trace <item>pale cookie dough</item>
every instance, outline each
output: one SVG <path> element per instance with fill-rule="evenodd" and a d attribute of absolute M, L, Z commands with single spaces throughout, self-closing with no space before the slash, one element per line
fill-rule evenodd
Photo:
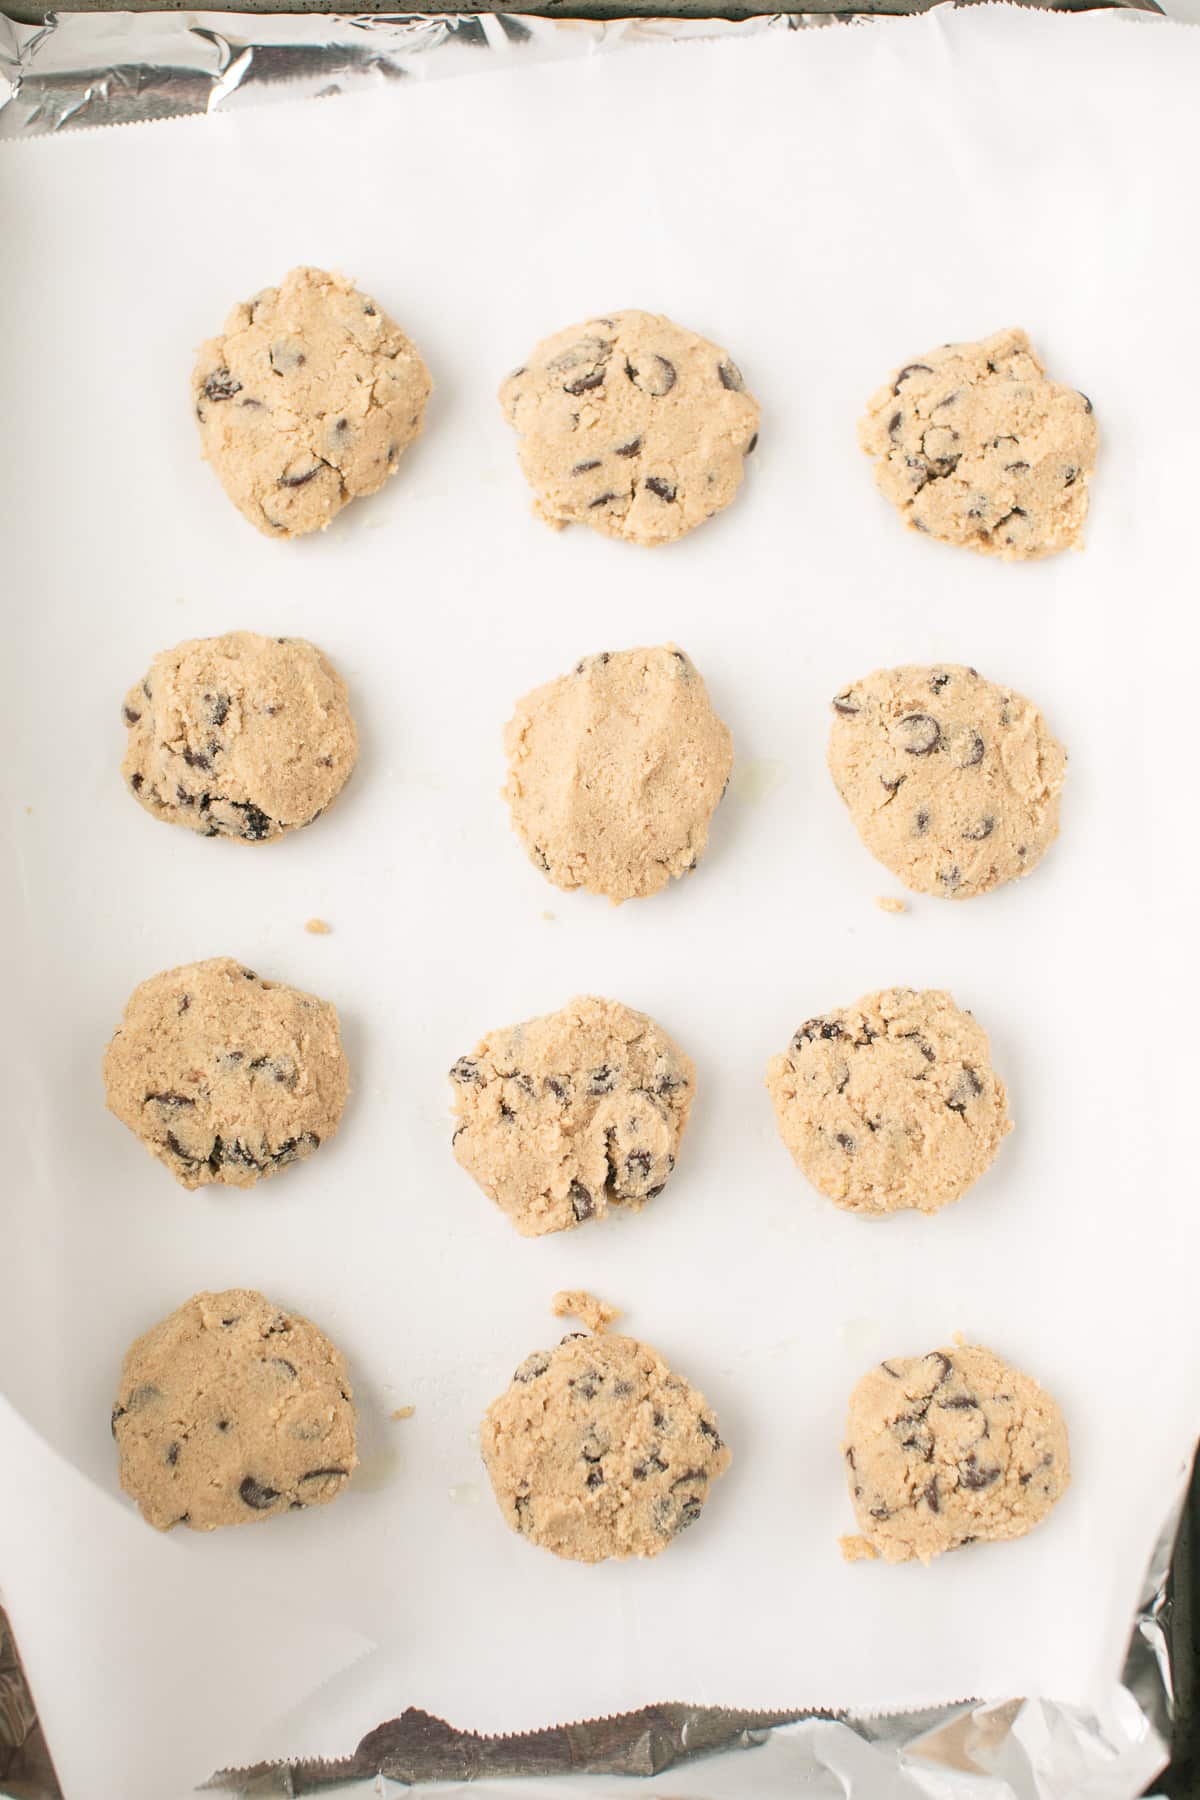
<path fill-rule="evenodd" d="M 138 985 L 102 1061 L 108 1107 L 188 1190 L 214 1183 L 246 1188 L 312 1153 L 336 1132 L 348 1093 L 348 1069 L 333 1004 L 263 978 L 231 959 L 219 957 L 165 971 Z"/>
<path fill-rule="evenodd" d="M 302 639 L 272 638 L 241 630 L 215 638 L 187 641 L 156 656 L 144 680 L 127 693 L 122 712 L 130 736 L 121 771 L 132 793 L 151 815 L 210 837 L 224 836 L 251 843 L 270 841 L 316 820 L 335 799 L 355 766 L 358 745 L 345 684 L 318 648 Z"/>
<path fill-rule="evenodd" d="M 291 271 L 280 284 L 233 308 L 221 336 L 202 344 L 191 382 L 204 455 L 239 512 L 268 537 L 293 537 L 324 527 L 349 500 L 376 492 L 396 469 L 400 456 L 420 433 L 431 384 L 425 363 L 398 325 L 344 277 L 301 266 Z"/>
<path fill-rule="evenodd" d="M 565 1230 L 618 1206 L 637 1210 L 661 1192 L 673 1170 L 694 1097 L 695 1073 L 691 1060 L 652 1019 L 612 1000 L 581 996 L 556 1013 L 489 1034 L 451 1069 L 456 1125 L 452 1146 L 457 1160 L 525 1237 Z"/>
<path fill-rule="evenodd" d="M 837 694 L 827 760 L 834 782 L 868 850 L 911 890 L 958 899 L 972 897 L 1032 871 L 1058 833 L 1060 796 L 1068 758 L 1036 706 L 1011 690 L 983 679 L 974 668 L 946 664 L 930 667 L 909 665 L 877 671 Z"/>
<path fill-rule="evenodd" d="M 616 902 L 657 893 L 673 878 L 693 871 L 706 846 L 711 818 L 727 786 L 732 760 L 731 735 L 713 709 L 703 680 L 685 653 L 671 645 L 586 656 L 571 673 L 528 693 L 519 703 L 504 735 L 509 771 L 505 790 L 514 828 L 532 860 L 557 887 L 603 894 Z"/>
<path fill-rule="evenodd" d="M 799 1167 L 816 1188 L 846 1210 L 873 1217 L 910 1208 L 930 1214 L 958 1198 L 987 1170 L 1010 1127 L 1005 1087 L 991 1069 L 988 1039 L 971 1015 L 960 1010 L 947 992 L 901 988 L 867 995 L 849 1008 L 806 1021 L 795 1034 L 786 1053 L 771 1059 L 766 1076 L 781 1137 Z"/>
<path fill-rule="evenodd" d="M 1013 328 L 979 342 L 945 345 L 905 364 L 872 399 L 858 430 L 861 448 L 875 458 L 876 485 L 910 527 L 943 541 L 1013 560 L 1035 559 L 1080 544 L 1088 506 L 1088 481 L 1095 468 L 1098 430 L 1088 397 L 1050 379 L 1023 331 Z"/>
<path fill-rule="evenodd" d="M 111 1425 L 120 1456 L 120 1482 L 150 1524 L 163 1531 L 181 1523 L 197 1531 L 251 1522 L 336 1499 L 356 1466 L 355 1417 L 351 1388 L 342 1355 L 310 1321 L 277 1308 L 256 1291 L 235 1289 L 219 1293 L 201 1292 L 133 1343 L 125 1359 Z"/>
<path fill-rule="evenodd" d="M 875 1556 L 889 1562 L 920 1561 L 980 1540 L 1003 1540 L 1023 1536 L 1045 1517 L 1070 1483 L 1067 1429 L 1057 1405 L 1033 1379 L 1005 1365 L 991 1350 L 972 1346 L 953 1346 L 922 1357 L 884 1361 L 861 1380 L 851 1396 L 844 1451 L 849 1489 L 862 1536 L 842 1540 L 849 1561 Z"/>
<path fill-rule="evenodd" d="M 518 452 L 523 472 L 536 497 L 535 508 L 554 528 L 575 522 L 639 545 L 656 546 L 679 538 L 731 503 L 742 481 L 744 459 L 757 443 L 760 410 L 728 352 L 663 317 L 633 310 L 571 326 L 539 344 L 525 365 L 505 380 L 498 395 L 504 415 L 520 436 Z"/>
<path fill-rule="evenodd" d="M 668 1368 L 656 1351 L 626 1336 L 572 1334 L 555 1349 L 532 1353 L 516 1370 L 510 1388 L 489 1409 L 481 1425 L 481 1449 L 498 1504 L 511 1529 L 561 1557 L 593 1564 L 610 1557 L 655 1556 L 699 1517 L 713 1482 L 732 1461 L 704 1398 Z"/>

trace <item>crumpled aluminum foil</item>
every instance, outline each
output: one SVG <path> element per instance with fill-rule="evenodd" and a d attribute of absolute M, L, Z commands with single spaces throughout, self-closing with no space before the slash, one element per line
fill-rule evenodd
<path fill-rule="evenodd" d="M 766 14 L 738 21 L 700 17 L 597 19 L 550 18 L 506 13 L 399 15 L 240 14 L 192 12 L 47 14 L 43 24 L 24 24 L 0 13 L 0 139 L 218 111 L 277 98 L 321 97 L 458 72 L 484 55 L 545 59 L 596 53 L 630 41 L 693 36 L 748 35 L 829 25 L 879 13 L 879 0 L 811 0 L 813 11 Z M 938 0 L 883 0 L 888 12 L 913 13 L 928 10 Z M 1094 0 L 1094 4 L 1160 12 L 1157 0 Z M 1049 9 L 1077 10 L 1081 0 L 1017 0 Z M 707 0 L 679 0 L 684 8 Z"/>
<path fill-rule="evenodd" d="M 263 1800 L 341 1789 L 397 1797 L 425 1783 L 464 1785 L 480 1800 L 574 1800 L 596 1775 L 640 1776 L 638 1792 L 684 1800 L 777 1800 L 799 1793 L 816 1800 L 997 1800 L 1133 1800 L 1166 1764 L 1174 1699 L 1166 1578 L 1187 1483 L 1182 1483 L 1146 1574 L 1120 1684 L 1102 1715 L 1042 1700 L 964 1701 L 925 1711 L 869 1717 L 800 1711 L 784 1717 L 671 1704 L 511 1737 L 478 1737 L 412 1708 L 376 1728 L 345 1759 L 284 1761 L 216 1773 L 205 1785 L 210 1791 Z M 482 53 L 545 59 L 597 53 L 631 40 L 796 30 L 877 14 L 877 0 L 813 0 L 817 10 L 732 21 L 708 18 L 553 19 L 504 13 L 382 16 L 167 13 L 49 14 L 36 26 L 0 14 L 0 138 L 18 138 L 224 110 L 279 98 L 314 98 L 460 72 Z M 0 1790 L 30 1800 L 62 1800 L 6 1618 L 0 1608 Z M 921 12 L 937 0 L 890 0 L 889 11 Z M 1096 0 L 1159 12 L 1156 0 Z M 1039 0 L 1042 5 L 1076 11 L 1080 0 Z"/>

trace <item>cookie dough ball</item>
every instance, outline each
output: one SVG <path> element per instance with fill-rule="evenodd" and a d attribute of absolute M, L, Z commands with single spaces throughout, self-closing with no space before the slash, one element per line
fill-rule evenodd
<path fill-rule="evenodd" d="M 454 1088 L 454 1156 L 525 1237 L 566 1230 L 592 1217 L 603 1217 L 611 1204 L 637 1210 L 661 1192 L 673 1170 L 694 1095 L 695 1073 L 690 1059 L 651 1018 L 614 1001 L 583 996 L 556 1013 L 489 1034 L 449 1071 Z"/>
<path fill-rule="evenodd" d="M 498 1504 L 512 1529 L 561 1557 L 591 1564 L 611 1557 L 656 1556 L 700 1516 L 712 1482 L 732 1460 L 704 1398 L 681 1377 L 672 1373 L 655 1350 L 628 1337 L 574 1335 L 565 1338 L 556 1349 L 532 1353 L 515 1372 L 510 1388 L 489 1409 L 481 1426 L 481 1448 Z"/>
<path fill-rule="evenodd" d="M 976 343 L 951 344 L 925 354 L 898 369 L 872 399 L 859 428 L 860 447 L 875 459 L 876 484 L 909 526 L 940 540 L 1015 561 L 1039 558 L 1081 544 L 1088 503 L 1088 481 L 1096 465 L 1097 431 L 1091 403 L 1085 395 L 1049 379 L 1023 331 L 1013 328 Z"/>
<path fill-rule="evenodd" d="M 877 1557 L 889 1562 L 930 1561 L 939 1554 L 980 1540 L 1003 1540 L 1023 1536 L 1046 1516 L 1070 1483 L 1067 1429 L 1057 1406 L 1032 1378 L 1004 1364 L 992 1351 L 980 1347 L 955 1346 L 920 1357 L 883 1362 L 860 1381 L 851 1397 L 844 1449 L 850 1493 L 862 1537 L 843 1540 L 848 1558 Z"/>
<path fill-rule="evenodd" d="M 957 1199 L 987 1170 L 1011 1124 L 1004 1085 L 991 1069 L 988 1038 L 970 1014 L 959 1009 L 947 992 L 901 988 L 868 995 L 847 1009 L 809 1020 L 798 1029 L 785 1053 L 770 1060 L 767 1079 L 781 1137 L 800 1168 L 816 1188 L 846 1210 L 874 1217 L 908 1208 L 930 1213 Z"/>
<path fill-rule="evenodd" d="M 103 1059 L 108 1107 L 186 1189 L 216 1183 L 246 1188 L 309 1155 L 336 1131 L 348 1094 L 348 1073 L 335 1006 L 305 993 L 262 978 L 230 958 L 215 958 L 159 973 L 136 987 Z"/>
<path fill-rule="evenodd" d="M 703 679 L 683 651 L 669 646 L 588 656 L 569 674 L 532 691 L 520 701 L 504 735 L 509 771 L 505 789 L 514 828 L 533 861 L 557 887 L 607 895 L 614 903 L 659 892 L 671 879 L 693 871 L 706 846 L 710 821 L 727 785 L 732 762 L 731 734 L 712 708 Z"/>
<path fill-rule="evenodd" d="M 931 667 L 910 665 L 875 672 L 836 695 L 828 758 L 832 777 L 868 850 L 912 891 L 960 899 L 977 895 L 1033 870 L 1059 832 L 1059 801 L 1068 758 L 1036 706 L 1011 690 L 983 679 L 974 668 L 948 664 Z"/>
<path fill-rule="evenodd" d="M 287 1510 L 328 1503 L 342 1491 L 356 1465 L 354 1405 L 343 1357 L 317 1327 L 302 1317 L 281 1310 L 255 1291 L 234 1289 L 219 1293 L 201 1292 L 133 1343 L 125 1359 L 111 1425 L 120 1456 L 120 1482 L 150 1524 L 163 1531 L 179 1523 L 199 1531 L 259 1521 Z"/>
<path fill-rule="evenodd" d="M 376 492 L 395 470 L 402 453 L 419 436 L 432 383 L 420 355 L 397 324 L 344 277 L 302 266 L 230 313 L 221 336 L 202 344 L 192 378 L 193 399 L 204 453 L 236 508 L 264 534 L 285 539 L 325 527 L 349 500 Z"/>
<path fill-rule="evenodd" d="M 240 630 L 216 638 L 187 641 L 156 656 L 145 679 L 127 694 L 122 714 L 130 735 L 121 771 L 132 793 L 153 816 L 211 837 L 224 836 L 251 843 L 266 842 L 314 821 L 334 801 L 355 766 L 358 745 L 345 684 L 318 648 L 302 639 L 274 638 Z"/>
<path fill-rule="evenodd" d="M 518 433 L 520 465 L 536 497 L 535 510 L 556 529 L 574 521 L 632 543 L 653 546 L 676 540 L 727 506 L 741 485 L 744 459 L 757 442 L 760 410 L 728 352 L 665 318 L 633 309 L 566 328 L 538 345 L 525 365 L 504 381 L 499 396 L 504 416 Z"/>

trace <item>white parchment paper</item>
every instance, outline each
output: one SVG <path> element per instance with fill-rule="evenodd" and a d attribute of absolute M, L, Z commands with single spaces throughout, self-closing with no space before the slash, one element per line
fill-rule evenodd
<path fill-rule="evenodd" d="M 1188 1148 L 1196 987 L 1191 944 L 1195 449 L 1195 120 L 1200 34 L 1142 18 L 1030 16 L 1000 9 L 746 43 L 681 46 L 401 89 L 377 98 L 109 131 L 6 150 L 0 330 L 0 490 L 6 502 L 4 1205 L 0 1242 L 0 1386 L 65 1469 L 4 1416 L 0 1570 L 69 1791 L 101 1740 L 128 1800 L 181 1789 L 219 1763 L 274 1751 L 328 1752 L 408 1703 L 484 1729 L 515 1729 L 660 1699 L 872 1709 L 1017 1693 L 1086 1701 L 1114 1674 L 1142 1568 L 1200 1416 L 1195 1327 L 1185 1300 L 1200 1238 Z M 346 1350 L 362 1403 L 363 1469 L 339 1504 L 250 1531 L 156 1537 L 119 1500 L 107 1415 L 126 1342 L 201 1286 L 254 1285 L 318 1320 Z M 186 393 L 192 350 L 229 307 L 302 260 L 346 270 L 382 300 L 422 347 L 437 383 L 426 435 L 385 493 L 346 512 L 318 542 L 266 543 L 232 511 L 198 454 Z M 762 441 L 737 505 L 682 545 L 652 554 L 534 521 L 493 389 L 540 335 L 601 308 L 659 308 L 728 345 L 764 406 Z M 654 1564 L 587 1568 L 560 1563 L 510 1536 L 491 1504 L 472 1432 L 519 1358 L 558 1335 L 547 1302 L 565 1284 L 598 1290 L 710 1397 L 736 1457 L 698 1527 Z M 498 735 L 516 696 L 592 651 L 670 639 L 692 653 L 736 739 L 739 769 L 699 874 L 666 895 L 619 909 L 547 886 L 508 834 Z M 611 994 L 655 1014 L 695 1056 L 701 1089 L 677 1177 L 646 1213 L 537 1243 L 519 1240 L 450 1159 L 445 1070 L 485 1029 L 556 1007 L 581 990 Z M 829 695 L 880 663 L 960 659 L 1036 698 L 1071 751 L 1062 840 L 1030 881 L 961 906 L 918 898 L 897 918 L 872 903 L 896 887 L 860 846 L 823 768 Z M 356 1089 L 337 1141 L 259 1192 L 184 1194 L 103 1109 L 98 1060 L 133 984 L 157 969 L 223 952 L 338 1003 Z M 803 1017 L 894 982 L 948 987 L 988 1028 L 1018 1127 L 980 1187 L 944 1216 L 869 1223 L 840 1214 L 803 1184 L 776 1138 L 762 1070 Z M 1055 374 L 1092 395 L 1104 440 L 1086 553 L 1005 568 L 906 535 L 874 491 L 853 423 L 887 368 L 935 343 L 1024 323 Z M 871 1361 L 944 1343 L 956 1329 L 993 1346 L 1049 1386 L 1071 1422 L 1076 1482 L 1050 1522 L 1029 1539 L 914 1568 L 844 1567 L 835 1538 L 852 1525 L 837 1448 L 848 1390 Z M 313 831 L 259 852 L 158 827 L 122 792 L 120 698 L 161 646 L 239 626 L 311 636 L 350 681 L 364 746 L 354 783 Z M 296 1660 L 293 1700 L 332 1677 L 320 1710 L 280 1715 L 281 1641 Z M 82 1571 L 46 1619 L 33 1576 L 53 1563 Z"/>

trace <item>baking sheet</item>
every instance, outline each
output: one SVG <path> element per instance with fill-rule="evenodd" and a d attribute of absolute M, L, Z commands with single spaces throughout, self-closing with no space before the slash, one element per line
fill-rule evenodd
<path fill-rule="evenodd" d="M 999 9 L 781 42 L 678 46 L 341 102 L 98 134 L 6 150 L 0 370 L 13 620 L 5 822 L 13 867 L 4 1081 L 11 1108 L 0 1337 L 3 1389 L 41 1435 L 94 1484 L 95 1536 L 117 1533 L 128 1638 L 88 1584 L 91 1664 L 121 1671 L 140 1747 L 149 1687 L 165 1742 L 178 1718 L 190 1776 L 268 1751 L 321 1752 L 311 1714 L 280 1703 L 337 1673 L 334 1713 L 361 1731 L 406 1703 L 501 1730 L 665 1699 L 872 1709 L 1034 1692 L 1085 1703 L 1113 1677 L 1143 1567 L 1200 1409 L 1184 1285 L 1198 1239 L 1185 1141 L 1194 971 L 1186 954 L 1187 708 L 1163 700 L 1196 644 L 1188 597 L 1195 250 L 1186 230 L 1200 38 L 1154 20 L 1030 17 Z M 259 1532 L 159 1539 L 119 1512 L 106 1413 L 125 1342 L 200 1285 L 254 1284 L 318 1319 L 347 1350 L 363 1405 L 364 1468 L 339 1506 Z M 346 513 L 318 543 L 266 544 L 235 515 L 198 459 L 185 397 L 191 348 L 238 298 L 303 259 L 346 269 L 396 313 L 426 354 L 438 384 L 427 433 L 386 493 Z M 762 442 L 738 505 L 684 544 L 655 555 L 533 522 L 492 389 L 541 333 L 604 306 L 658 307 L 728 343 L 765 406 Z M 580 1569 L 510 1538 L 487 1497 L 472 1427 L 525 1351 L 555 1339 L 549 1294 L 582 1283 L 600 1292 L 710 1396 L 736 1457 L 697 1530 L 650 1566 Z M 740 768 L 700 873 L 670 894 L 622 909 L 548 888 L 508 838 L 498 734 L 515 696 L 593 650 L 672 638 L 690 650 L 734 733 Z M 1030 882 L 959 908 L 917 899 L 900 919 L 872 906 L 893 885 L 859 846 L 822 769 L 829 694 L 879 662 L 962 659 L 1036 697 L 1072 751 L 1063 840 Z M 482 1032 L 593 989 L 657 1015 L 697 1059 L 701 1092 L 677 1178 L 646 1214 L 538 1244 L 518 1241 L 450 1160 L 443 1069 Z M 357 1090 L 337 1142 L 257 1195 L 185 1196 L 103 1111 L 97 1059 L 133 983 L 161 966 L 220 952 L 333 998 L 340 1007 Z M 840 1215 L 805 1188 L 776 1141 L 761 1070 L 801 1017 L 893 981 L 948 986 L 988 1027 L 1019 1126 L 985 1183 L 946 1216 L 873 1224 Z M 997 568 L 900 534 L 852 440 L 856 412 L 889 365 L 929 344 L 1022 321 L 1059 375 L 1093 395 L 1105 442 L 1086 554 L 1027 569 Z M 1047 1383 L 1071 1419 L 1077 1482 L 1049 1524 L 1029 1539 L 922 1569 L 844 1568 L 833 1540 L 850 1522 L 836 1447 L 847 1391 L 871 1360 L 943 1342 L 956 1328 L 994 1346 Z M 120 791 L 120 696 L 160 646 L 241 625 L 314 637 L 351 682 L 365 747 L 352 788 L 313 832 L 257 854 L 159 829 Z M 44 1705 L 67 1787 L 88 1708 Z M 295 1670 L 255 1690 L 283 1618 Z M 213 1673 L 212 1716 L 198 1720 L 182 1666 Z M 9 1505 L 12 1542 L 39 1530 Z M 161 1632 L 184 1649 L 157 1668 Z"/>

